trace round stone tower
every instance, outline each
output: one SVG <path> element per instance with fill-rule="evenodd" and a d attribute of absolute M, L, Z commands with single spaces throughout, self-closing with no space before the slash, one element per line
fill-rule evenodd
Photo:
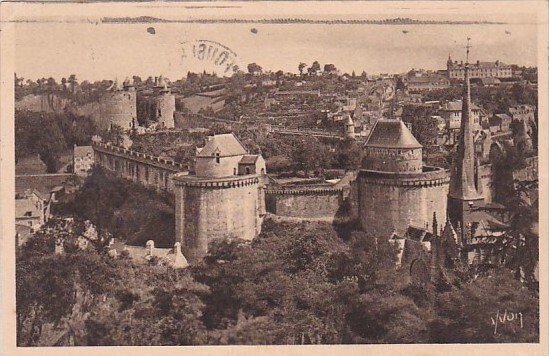
<path fill-rule="evenodd" d="M 176 109 L 175 99 L 175 95 L 171 93 L 171 91 L 167 85 L 162 77 L 159 78 L 158 82 L 154 89 L 155 94 L 154 97 L 154 110 L 155 108 L 154 116 L 159 128 L 174 128 L 174 117 Z"/>
<path fill-rule="evenodd" d="M 374 126 L 370 135 L 364 147 L 364 160 L 356 182 L 358 190 L 359 204 L 359 217 L 363 230 L 376 237 L 389 237 L 393 232 L 404 233 L 410 225 L 431 230 L 433 213 L 440 217 L 446 217 L 446 212 L 449 177 L 444 169 L 436 167 L 423 166 L 422 159 L 422 147 L 403 122 L 399 120 L 379 119 Z"/>
<path fill-rule="evenodd" d="M 116 79 L 113 84 L 101 99 L 101 122 L 105 124 L 108 129 L 112 128 L 115 124 L 125 130 L 133 129 L 137 124 L 137 116 L 136 93 L 134 86 L 130 82 L 129 80 L 126 80 L 122 88 L 120 88 Z"/>
<path fill-rule="evenodd" d="M 263 186 L 263 180 L 265 173 L 265 162 L 260 155 L 249 155 L 233 134 L 225 134 L 211 136 L 204 147 L 197 153 L 194 173 L 189 175 L 181 174 L 173 176 L 176 207 L 176 240 L 181 242 L 184 256 L 192 263 L 200 259 L 207 253 L 209 244 L 212 240 L 232 238 L 251 240 L 259 234 L 263 217 L 265 213 Z"/>
<path fill-rule="evenodd" d="M 355 126 L 350 114 L 348 114 L 345 123 L 345 137 L 349 139 L 355 139 Z"/>

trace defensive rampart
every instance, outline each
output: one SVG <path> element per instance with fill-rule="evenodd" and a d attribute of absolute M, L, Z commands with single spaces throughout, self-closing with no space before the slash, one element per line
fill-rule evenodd
<path fill-rule="evenodd" d="M 95 163 L 114 173 L 118 176 L 157 190 L 164 190 L 173 192 L 173 182 L 171 178 L 173 174 L 187 172 L 187 167 L 180 163 L 175 162 L 171 160 L 157 157 L 123 148 L 101 143 L 93 144 Z"/>
<path fill-rule="evenodd" d="M 341 216 L 344 203 L 344 188 L 322 187 L 323 188 L 312 187 L 272 187 L 265 190 L 266 211 L 279 216 L 308 219 L 325 218 L 330 219 L 334 219 Z"/>

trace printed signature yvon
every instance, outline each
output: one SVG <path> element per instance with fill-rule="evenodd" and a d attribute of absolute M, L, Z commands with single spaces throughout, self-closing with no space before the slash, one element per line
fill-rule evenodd
<path fill-rule="evenodd" d="M 507 323 L 520 323 L 520 328 L 522 329 L 524 324 L 523 323 L 523 316 L 522 312 L 510 312 L 505 309 L 503 314 L 498 310 L 495 316 L 491 317 L 491 322 L 494 327 L 494 335 L 496 335 L 498 331 L 498 326 L 503 325 Z"/>

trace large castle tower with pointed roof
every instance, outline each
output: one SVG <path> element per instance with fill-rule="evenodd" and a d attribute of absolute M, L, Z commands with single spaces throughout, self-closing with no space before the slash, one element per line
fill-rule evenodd
<path fill-rule="evenodd" d="M 422 147 L 402 121 L 390 119 L 378 119 L 364 147 L 365 157 L 357 179 L 358 194 L 359 216 L 363 230 L 376 237 L 387 237 L 394 233 L 404 233 L 410 225 L 431 230 L 433 214 L 443 219 L 446 215 L 446 198 L 448 190 L 449 176 L 443 168 L 424 166 L 422 160 Z"/>

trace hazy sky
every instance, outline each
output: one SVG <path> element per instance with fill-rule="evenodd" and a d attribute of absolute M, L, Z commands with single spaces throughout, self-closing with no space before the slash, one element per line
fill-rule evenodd
<path fill-rule="evenodd" d="M 15 14 L 14 19 L 34 22 L 15 22 L 16 44 L 16 73 L 26 78 L 51 77 L 58 78 L 76 73 L 78 80 L 121 79 L 133 75 L 147 76 L 164 75 L 173 80 L 181 78 L 189 71 L 215 70 L 218 74 L 221 70 L 209 61 L 201 61 L 191 56 L 183 57 L 184 48 L 188 51 L 197 40 L 208 40 L 218 42 L 234 51 L 238 65 L 244 69 L 249 62 L 255 62 L 267 69 L 297 72 L 298 62 L 312 63 L 316 59 L 322 64 L 332 63 L 345 72 L 391 73 L 407 71 L 412 68 L 443 69 L 449 53 L 457 60 L 464 60 L 466 38 L 471 36 L 471 60 L 497 60 L 524 65 L 535 65 L 537 61 L 537 31 L 535 15 L 526 13 L 527 7 L 502 9 L 505 13 L 495 14 L 494 7 L 474 4 L 446 6 L 442 8 L 440 3 L 425 3 L 412 9 L 408 3 L 386 3 L 382 5 L 358 2 L 333 4 L 311 2 L 303 4 L 274 3 L 265 11 L 266 3 L 139 3 L 122 7 L 109 4 L 75 4 L 70 8 L 63 4 L 33 5 Z M 504 21 L 504 25 L 333 25 L 307 24 L 198 24 L 176 23 L 132 24 L 107 24 L 100 21 L 101 17 L 118 17 L 151 16 L 167 19 L 214 18 L 247 18 L 252 19 L 285 17 L 316 19 L 373 19 L 402 17 L 437 20 L 477 20 Z M 154 27 L 155 35 L 148 33 L 147 27 Z"/>

